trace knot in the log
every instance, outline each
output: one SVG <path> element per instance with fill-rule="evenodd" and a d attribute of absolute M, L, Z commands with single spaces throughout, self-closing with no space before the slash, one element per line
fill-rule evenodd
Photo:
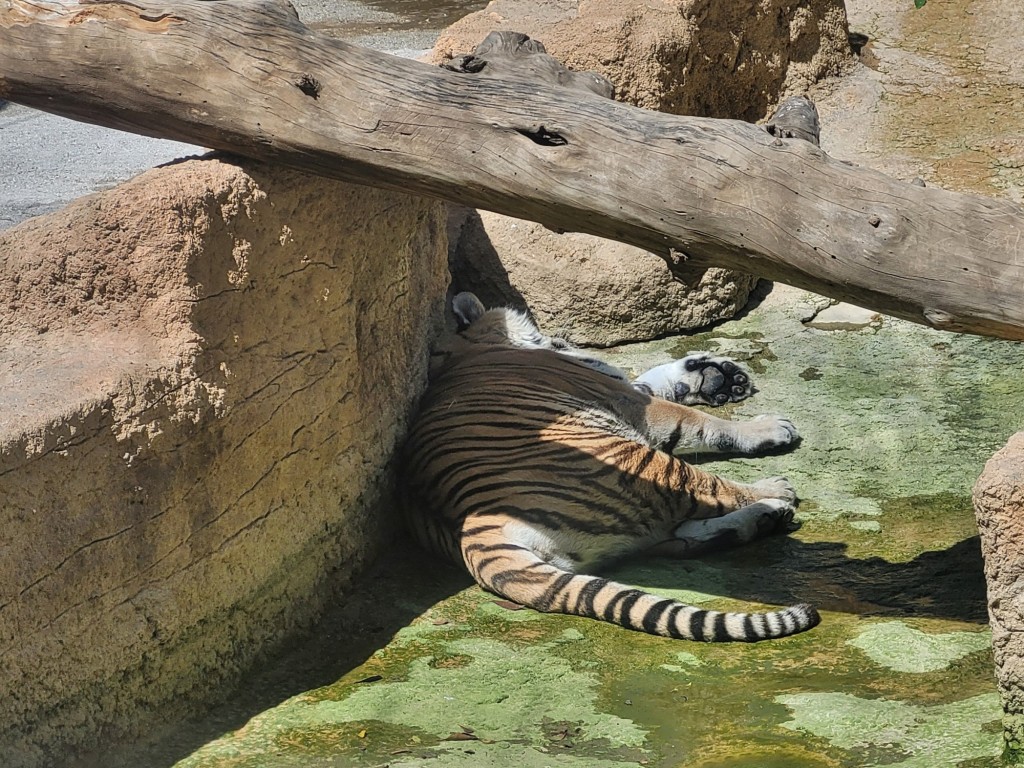
<path fill-rule="evenodd" d="M 584 90 L 606 98 L 612 98 L 614 91 L 612 84 L 605 77 L 593 72 L 578 72 L 570 69 L 548 53 L 542 43 L 522 33 L 509 31 L 493 31 L 469 54 L 463 54 L 439 65 L 450 71 L 506 80 L 523 79 L 579 90 Z"/>

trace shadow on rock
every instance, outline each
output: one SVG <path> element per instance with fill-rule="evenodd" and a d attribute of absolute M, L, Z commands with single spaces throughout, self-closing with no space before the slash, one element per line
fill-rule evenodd
<path fill-rule="evenodd" d="M 512 283 L 508 271 L 492 242 L 478 211 L 453 205 L 449 209 L 449 267 L 452 277 L 451 292 L 470 291 L 476 294 L 487 307 L 497 307 L 506 306 L 525 311 L 529 311 L 526 299 Z"/>
<path fill-rule="evenodd" d="M 401 540 L 347 591 L 343 603 L 328 611 L 309 632 L 267 658 L 210 713 L 187 721 L 171 722 L 150 737 L 67 765 L 74 768 L 169 768 L 208 742 L 244 726 L 251 718 L 297 695 L 329 685 L 365 662 L 375 651 L 386 646 L 394 635 L 433 605 L 473 584 L 468 574 L 420 550 L 412 544 Z"/>

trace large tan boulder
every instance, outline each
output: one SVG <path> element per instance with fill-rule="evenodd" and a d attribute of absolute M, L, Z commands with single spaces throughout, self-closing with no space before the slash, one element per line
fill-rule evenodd
<path fill-rule="evenodd" d="M 1004 709 L 1004 734 L 1010 748 L 1018 752 L 1024 750 L 1024 432 L 1019 432 L 988 461 L 973 490 L 975 512 L 980 532 L 988 594 L 988 604 L 998 684 Z"/>
<path fill-rule="evenodd" d="M 689 285 L 673 280 L 662 258 L 636 247 L 581 234 L 558 235 L 540 225 L 484 211 L 452 210 L 451 266 L 454 290 L 473 290 L 487 306 L 526 306 L 544 331 L 583 345 L 608 346 L 628 341 L 653 339 L 678 330 L 701 327 L 737 313 L 746 303 L 758 278 L 726 269 L 709 269 Z"/>
<path fill-rule="evenodd" d="M 518 31 L 542 42 L 548 53 L 572 69 L 597 72 L 612 82 L 617 100 L 662 112 L 753 121 L 763 118 L 784 92 L 800 91 L 825 76 L 838 73 L 849 59 L 846 11 L 842 0 L 573 0 L 492 0 L 484 9 L 464 17 L 442 32 L 429 58 L 435 64 L 473 50 L 491 31 Z"/>
<path fill-rule="evenodd" d="M 143 725 L 142 711 L 181 713 L 314 618 L 394 531 L 391 460 L 414 398 L 424 384 L 428 339 L 441 319 L 447 278 L 444 206 L 435 202 L 321 179 L 274 167 L 201 158 L 153 170 L 111 191 L 78 200 L 66 209 L 0 233 L 0 643 L 0 753 L 4 767 L 36 764 Z"/>
<path fill-rule="evenodd" d="M 472 51 L 492 31 L 520 31 L 542 42 L 548 53 L 574 69 L 594 71 L 612 81 L 616 99 L 656 111 L 757 121 L 784 95 L 800 91 L 826 75 L 838 73 L 849 57 L 845 8 L 841 0 L 560 0 L 494 0 L 484 9 L 463 18 L 442 33 L 430 57 L 435 64 Z M 674 282 L 662 259 L 654 254 L 580 234 L 556 235 L 538 226 L 486 212 L 470 218 L 456 211 L 454 229 L 462 238 L 453 241 L 452 272 L 457 288 L 476 291 L 487 304 L 527 305 L 547 332 L 562 333 L 577 343 L 602 345 L 652 338 L 730 317 L 743 306 L 756 279 L 730 271 L 714 270 L 688 287 Z"/>

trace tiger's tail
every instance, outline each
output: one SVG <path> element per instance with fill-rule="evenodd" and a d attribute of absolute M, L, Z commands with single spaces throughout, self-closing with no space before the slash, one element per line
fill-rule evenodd
<path fill-rule="evenodd" d="M 752 642 L 785 637 L 809 630 L 821 622 L 817 610 L 806 603 L 771 612 L 759 613 L 735 613 L 701 609 L 672 599 L 664 598 L 599 577 L 571 573 L 542 560 L 526 547 L 506 541 L 501 543 L 464 543 L 463 554 L 470 571 L 482 586 L 509 599 L 542 612 L 572 614 L 614 623 L 629 629 L 672 638 L 711 642 Z"/>

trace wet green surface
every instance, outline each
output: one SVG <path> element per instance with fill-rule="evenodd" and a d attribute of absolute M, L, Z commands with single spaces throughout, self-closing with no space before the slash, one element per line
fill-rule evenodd
<path fill-rule="evenodd" d="M 733 419 L 765 412 L 783 412 L 798 422 L 804 442 L 789 454 L 708 463 L 722 474 L 744 479 L 782 472 L 793 479 L 801 496 L 801 530 L 698 561 L 640 561 L 621 566 L 617 578 L 696 603 L 738 610 L 808 600 L 823 609 L 823 624 L 805 635 L 754 645 L 697 644 L 652 637 L 584 619 L 508 610 L 457 572 L 403 546 L 309 642 L 287 654 L 235 696 L 218 715 L 163 743 L 163 763 L 188 768 L 227 766 L 486 766 L 749 768 L 753 766 L 984 766 L 1001 764 L 1000 708 L 994 686 L 979 548 L 969 500 L 970 487 L 988 456 L 1024 423 L 1024 381 L 1012 374 L 1024 365 L 1022 345 L 941 334 L 886 319 L 880 327 L 837 333 L 803 327 L 809 296 L 780 290 L 745 318 L 702 335 L 613 351 L 619 365 L 648 365 L 693 348 L 714 349 L 744 359 L 757 374 L 758 395 L 731 410 Z"/>

